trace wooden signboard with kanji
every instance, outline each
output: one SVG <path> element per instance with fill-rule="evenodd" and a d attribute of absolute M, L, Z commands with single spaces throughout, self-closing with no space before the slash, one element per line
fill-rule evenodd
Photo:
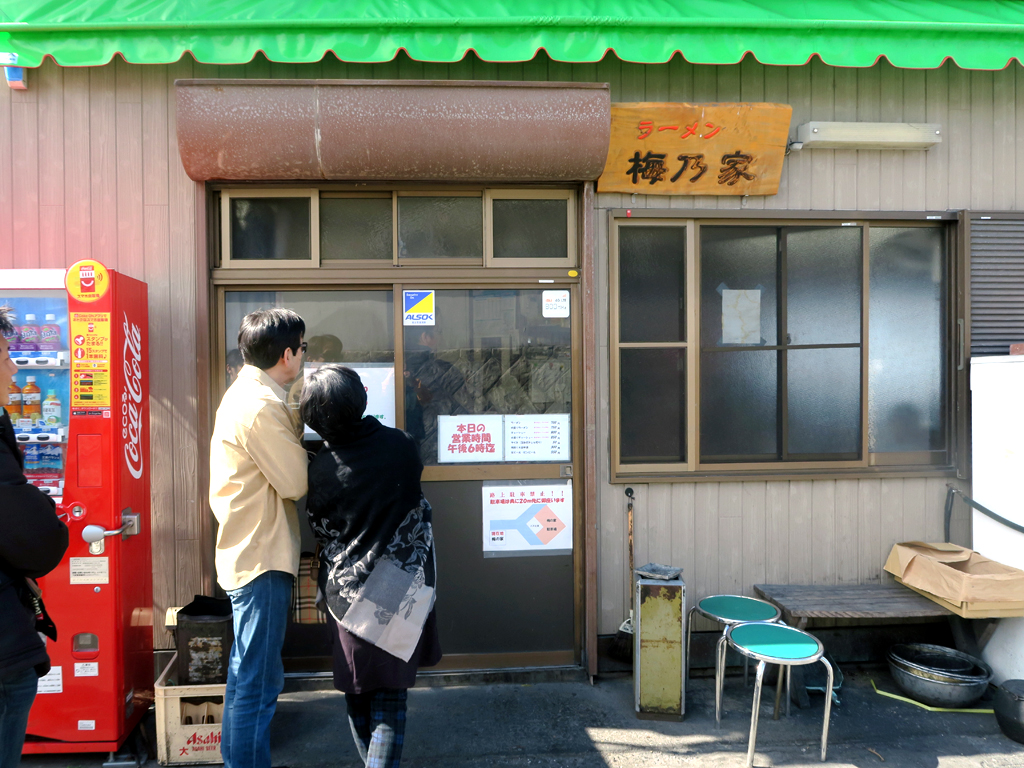
<path fill-rule="evenodd" d="M 790 105 L 769 103 L 618 103 L 611 106 L 611 140 L 606 165 L 597 183 L 598 192 L 622 192 L 655 195 L 772 195 L 777 194 L 793 110 Z"/>

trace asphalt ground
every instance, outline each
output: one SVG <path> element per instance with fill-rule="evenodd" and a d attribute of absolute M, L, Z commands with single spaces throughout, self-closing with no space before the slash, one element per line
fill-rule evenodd
<path fill-rule="evenodd" d="M 728 677 L 725 688 L 725 714 L 721 729 L 715 727 L 713 681 L 707 677 L 691 681 L 687 697 L 687 715 L 683 722 L 639 720 L 634 713 L 631 677 L 584 682 L 427 687 L 410 690 L 403 766 L 458 768 L 535 766 L 539 768 L 673 768 L 680 766 L 731 768 L 745 766 L 753 686 L 744 687 L 742 677 Z M 872 678 L 881 690 L 898 692 L 886 670 L 847 672 L 838 707 L 832 707 L 827 765 L 863 768 L 1024 768 L 1024 746 L 1003 736 L 992 714 L 936 713 L 874 693 Z M 351 739 L 341 693 L 319 690 L 283 693 L 272 725 L 273 765 L 294 768 L 355 768 L 361 765 Z M 791 709 L 791 716 L 772 721 L 774 690 L 766 687 L 762 700 L 755 766 L 820 766 L 820 739 L 824 698 L 812 692 L 810 709 Z M 27 768 L 100 767 L 106 755 L 27 756 L 21 763 Z"/>

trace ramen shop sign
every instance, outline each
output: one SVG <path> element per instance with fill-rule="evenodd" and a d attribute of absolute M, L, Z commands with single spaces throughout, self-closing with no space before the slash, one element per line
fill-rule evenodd
<path fill-rule="evenodd" d="M 654 195 L 773 195 L 777 193 L 787 144 L 792 113 L 791 105 L 766 103 L 619 103 L 611 107 L 611 140 L 606 164 L 597 184 L 598 192 L 623 192 Z"/>

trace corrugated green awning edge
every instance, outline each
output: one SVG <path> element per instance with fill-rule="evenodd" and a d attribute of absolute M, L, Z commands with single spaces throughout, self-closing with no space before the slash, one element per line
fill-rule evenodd
<path fill-rule="evenodd" d="M 416 61 L 446 63 L 461 61 L 470 50 L 487 62 L 520 62 L 532 60 L 542 49 L 555 61 L 585 63 L 601 61 L 609 51 L 626 62 L 665 63 L 678 51 L 687 61 L 699 64 L 734 64 L 749 53 L 762 63 L 772 65 L 803 65 L 816 55 L 831 66 L 868 67 L 882 58 L 902 68 L 937 68 L 949 58 L 965 69 L 1001 70 L 1014 60 L 1024 60 L 1024 3 L 1020 24 L 906 21 L 755 19 L 658 19 L 631 17 L 453 18 L 309 20 L 266 19 L 190 22 L 0 23 L 0 50 L 18 53 L 20 66 L 36 67 L 49 55 L 61 66 L 91 66 L 107 64 L 118 53 L 129 63 L 164 64 L 175 62 L 188 52 L 200 63 L 224 65 L 248 63 L 261 51 L 271 61 L 285 63 L 317 63 L 330 51 L 345 63 L 377 63 L 391 61 L 402 50 Z"/>

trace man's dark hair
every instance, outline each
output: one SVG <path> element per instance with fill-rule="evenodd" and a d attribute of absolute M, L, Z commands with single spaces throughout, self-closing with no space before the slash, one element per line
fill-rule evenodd
<path fill-rule="evenodd" d="M 4 305 L 6 306 L 0 306 L 0 333 L 9 336 L 14 333 L 15 327 L 13 323 L 14 311 L 12 307 Z"/>
<path fill-rule="evenodd" d="M 367 397 L 365 388 L 356 372 L 350 368 L 335 364 L 322 366 L 306 376 L 300 403 L 300 414 L 303 422 L 328 442 L 338 442 L 362 417 L 366 407 Z"/>
<path fill-rule="evenodd" d="M 226 367 L 239 368 L 243 365 L 244 361 L 240 352 L 238 349 L 231 349 L 226 356 Z"/>
<path fill-rule="evenodd" d="M 297 354 L 305 329 L 305 324 L 301 317 L 292 310 L 280 308 L 258 309 L 243 317 L 238 336 L 238 348 L 245 363 L 264 370 L 271 368 L 278 363 L 285 350 L 290 348 Z"/>

